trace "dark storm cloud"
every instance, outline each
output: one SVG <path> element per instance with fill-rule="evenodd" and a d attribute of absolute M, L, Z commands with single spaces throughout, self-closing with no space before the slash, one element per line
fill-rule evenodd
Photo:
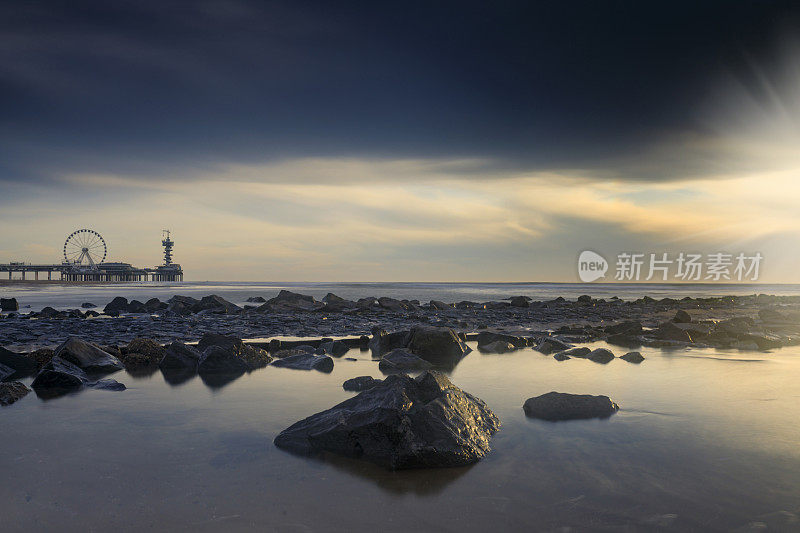
<path fill-rule="evenodd" d="M 796 22 L 796 2 L 460 2 L 257 2 L 235 1 L 183 2 L 11 2 L 0 4 L 0 180 L 35 180 L 65 172 L 126 173 L 152 177 L 227 162 L 257 162 L 296 157 L 457 158 L 466 156 L 502 161 L 507 167 L 544 169 L 596 167 L 601 174 L 609 163 L 633 158 L 627 173 L 655 179 L 665 178 L 663 171 L 636 160 L 636 154 L 668 135 L 704 133 L 694 119 L 698 103 L 707 97 L 709 75 L 721 68 L 738 68 L 744 52 L 756 57 L 768 49 L 775 32 Z"/>

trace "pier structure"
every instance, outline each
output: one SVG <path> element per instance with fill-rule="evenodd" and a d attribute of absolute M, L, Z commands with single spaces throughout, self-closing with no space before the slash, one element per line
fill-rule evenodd
<path fill-rule="evenodd" d="M 101 235 L 93 230 L 83 229 L 74 232 L 68 236 L 63 248 L 64 258 L 63 262 L 54 264 L 37 264 L 22 262 L 12 262 L 0 265 L 0 277 L 7 273 L 9 280 L 16 279 L 36 281 L 55 280 L 70 282 L 142 282 L 152 281 L 183 282 L 183 273 L 181 265 L 172 262 L 172 249 L 174 245 L 168 230 L 164 230 L 166 237 L 161 241 L 164 248 L 164 264 L 153 268 L 139 268 L 123 262 L 105 262 L 107 247 Z"/>

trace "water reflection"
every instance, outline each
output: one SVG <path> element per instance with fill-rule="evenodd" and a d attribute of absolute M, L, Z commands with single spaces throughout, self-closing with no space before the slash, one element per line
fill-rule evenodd
<path fill-rule="evenodd" d="M 341 388 L 343 380 L 362 375 L 381 377 L 376 361 L 354 349 L 346 355 L 359 361 L 336 360 L 333 373 L 295 372 L 269 367 L 236 377 L 220 390 L 191 372 L 165 371 L 135 380 L 123 373 L 112 376 L 131 387 L 123 392 L 87 391 L 44 402 L 32 394 L 0 412 L 0 434 L 15 436 L 0 441 L 4 478 L 12 481 L 0 485 L 0 510 L 4 530 L 56 530 L 225 529 L 221 518 L 235 517 L 242 529 L 274 529 L 293 523 L 314 531 L 356 524 L 384 531 L 433 530 L 623 530 L 724 531 L 765 526 L 780 531 L 797 530 L 800 487 L 800 379 L 800 348 L 792 347 L 765 354 L 701 349 L 670 351 L 642 348 L 647 364 L 633 365 L 617 359 L 600 366 L 578 358 L 560 362 L 529 349 L 501 355 L 472 352 L 450 372 L 453 383 L 485 401 L 503 422 L 492 442 L 493 451 L 478 464 L 464 468 L 390 472 L 370 463 L 328 455 L 313 459 L 296 457 L 273 447 L 273 437 L 291 424 L 353 396 Z M 552 423 L 525 418 L 524 400 L 553 390 L 578 394 L 605 394 L 622 407 L 611 419 Z M 88 502 L 99 512 L 86 513 Z"/>

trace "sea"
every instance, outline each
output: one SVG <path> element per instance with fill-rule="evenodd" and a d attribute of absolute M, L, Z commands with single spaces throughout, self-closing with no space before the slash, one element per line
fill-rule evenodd
<path fill-rule="evenodd" d="M 498 283 L 368 282 L 206 282 L 120 283 L 99 284 L 89 283 L 72 284 L 49 282 L 0 282 L 0 297 L 16 297 L 23 312 L 40 310 L 47 305 L 60 310 L 80 307 L 81 303 L 92 303 L 101 307 L 117 296 L 143 301 L 155 297 L 164 301 L 177 294 L 198 297 L 215 294 L 241 306 L 249 297 L 260 296 L 269 299 L 283 289 L 313 296 L 320 299 L 330 292 L 347 299 L 386 296 L 399 299 L 418 300 L 425 303 L 431 300 L 438 300 L 450 303 L 466 300 L 481 302 L 506 299 L 515 296 L 528 296 L 535 300 L 548 300 L 560 297 L 574 299 L 584 294 L 597 298 L 610 298 L 615 296 L 624 300 L 638 299 L 646 295 L 658 299 L 662 298 L 703 297 L 762 294 L 800 296 L 800 284 L 727 284 L 717 283 L 695 284 L 597 283 L 546 283 L 542 282 Z"/>

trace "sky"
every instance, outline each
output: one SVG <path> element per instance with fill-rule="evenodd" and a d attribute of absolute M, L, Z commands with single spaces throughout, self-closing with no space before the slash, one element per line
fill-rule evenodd
<path fill-rule="evenodd" d="M 760 281 L 800 283 L 800 4 L 775 1 L 634 2 L 515 2 L 91 1 L 11 1 L 0 2 L 0 261 L 60 262 L 64 238 L 75 229 L 91 228 L 105 236 L 109 259 L 149 267 L 161 263 L 161 229 L 170 228 L 186 280 L 310 281 L 577 281 L 577 256 L 586 249 L 598 252 L 613 264 L 620 253 L 762 254 Z"/>

